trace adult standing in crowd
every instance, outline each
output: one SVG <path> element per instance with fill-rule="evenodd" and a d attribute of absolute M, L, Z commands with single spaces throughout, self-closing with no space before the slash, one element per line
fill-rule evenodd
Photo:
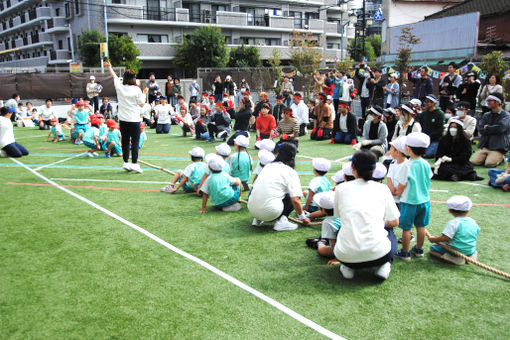
<path fill-rule="evenodd" d="M 239 135 L 243 135 L 249 138 L 249 122 L 253 112 L 253 104 L 249 98 L 243 97 L 239 106 L 237 107 L 233 117 L 231 118 L 235 119 L 234 128 L 235 133 L 228 139 L 227 144 L 233 146 L 235 138 Z"/>
<path fill-rule="evenodd" d="M 451 104 L 455 102 L 455 98 L 457 94 L 459 87 L 462 82 L 461 76 L 456 73 L 457 65 L 453 62 L 449 63 L 447 68 L 448 72 L 441 80 L 439 84 L 440 94 L 440 108 L 445 111 L 447 107 Z"/>
<path fill-rule="evenodd" d="M 469 114 L 470 112 L 470 102 L 460 101 L 455 104 L 455 116 L 450 117 L 447 123 L 443 134 L 445 135 L 448 131 L 448 126 L 450 125 L 451 121 L 455 119 L 460 120 L 463 124 L 463 132 L 469 140 L 473 140 L 474 133 L 476 128 L 477 120 Z"/>
<path fill-rule="evenodd" d="M 333 83 L 334 87 L 333 93 L 332 95 L 334 105 L 337 109 L 339 104 L 343 89 L 343 84 L 345 80 L 345 72 L 343 71 L 339 71 L 334 74 L 332 79 L 331 82 Z"/>
<path fill-rule="evenodd" d="M 499 93 L 503 96 L 503 88 L 501 85 L 501 78 L 496 74 L 492 74 L 489 78 L 488 82 L 482 89 L 479 96 L 479 102 L 482 108 L 483 113 L 487 112 L 491 111 L 490 110 L 487 105 L 486 100 L 488 96 L 492 94 Z"/>
<path fill-rule="evenodd" d="M 480 86 L 480 81 L 478 80 L 475 72 L 471 71 L 466 74 L 466 78 L 464 82 L 460 85 L 459 90 L 460 93 L 459 96 L 460 101 L 465 101 L 470 103 L 471 108 L 475 109 L 477 102 L 477 97 Z"/>
<path fill-rule="evenodd" d="M 293 102 L 291 106 L 292 111 L 294 117 L 298 120 L 299 126 L 299 136 L 303 136 L 307 134 L 307 126 L 309 123 L 309 109 L 307 105 L 303 102 L 301 93 L 296 92 L 293 96 Z"/>
<path fill-rule="evenodd" d="M 283 97 L 286 106 L 290 106 L 291 101 L 294 90 L 291 82 L 288 76 L 284 76 L 283 81 L 281 85 L 281 93 L 280 93 Z"/>
<path fill-rule="evenodd" d="M 373 83 L 369 80 L 374 77 L 369 66 L 364 64 L 359 64 L 355 66 L 355 76 L 359 81 L 358 90 L 358 94 L 359 94 L 362 113 L 362 121 L 364 122 L 366 118 L 366 111 L 370 105 L 370 98 L 372 97 L 373 89 Z"/>
<path fill-rule="evenodd" d="M 428 67 L 422 66 L 419 70 L 419 77 L 413 78 L 409 72 L 408 78 L 415 86 L 414 94 L 414 98 L 420 99 L 421 100 L 428 95 L 433 94 L 433 83 L 432 79 L 428 75 Z"/>
<path fill-rule="evenodd" d="M 150 105 L 157 97 L 158 93 L 162 92 L 160 87 L 156 81 L 155 77 L 155 73 L 151 72 L 149 75 L 149 78 L 146 83 L 146 87 L 148 88 L 148 100 Z"/>
<path fill-rule="evenodd" d="M 236 83 L 233 80 L 231 76 L 232 75 L 227 75 L 225 79 L 224 86 L 224 92 L 229 94 L 229 96 L 234 97 L 237 89 Z"/>
<path fill-rule="evenodd" d="M 299 219 L 307 224 L 311 221 L 304 214 L 300 199 L 303 194 L 298 174 L 294 169 L 295 165 L 295 157 L 297 150 L 296 146 L 291 143 L 280 143 L 275 149 L 278 153 L 276 158 L 272 163 L 265 165 L 254 184 L 248 202 L 248 209 L 254 218 L 252 226 L 259 226 L 265 221 L 276 221 L 274 225 L 274 230 L 279 231 L 293 230 L 298 228 L 297 224 L 289 222 L 288 217 L 293 210 L 295 210 Z"/>
<path fill-rule="evenodd" d="M 384 107 L 384 96 L 385 92 L 386 82 L 382 77 L 382 73 L 379 69 L 375 69 L 377 70 L 374 70 L 374 76 L 375 77 L 370 80 L 373 85 L 373 96 L 371 102 L 374 105 L 381 106 L 379 107 Z"/>
<path fill-rule="evenodd" d="M 424 158 L 434 158 L 438 147 L 439 141 L 443 133 L 443 126 L 445 117 L 444 113 L 441 109 L 436 107 L 438 101 L 436 97 L 432 94 L 426 96 L 423 102 L 425 109 L 422 113 L 420 117 L 420 123 L 422 128 L 422 132 L 426 134 L 430 137 L 430 144 L 425 153 Z"/>
<path fill-rule="evenodd" d="M 379 158 L 386 152 L 388 144 L 387 143 L 387 137 L 388 133 L 386 124 L 382 120 L 383 113 L 383 109 L 379 106 L 374 106 L 369 109 L 368 114 L 369 114 L 367 119 L 363 126 L 363 130 L 361 146 L 362 149 L 367 149 L 371 151 Z"/>
<path fill-rule="evenodd" d="M 93 105 L 94 113 L 99 111 L 99 93 L 102 92 L 98 89 L 100 89 L 98 85 L 95 81 L 95 76 L 91 75 L 89 79 L 89 83 L 87 83 L 86 88 L 87 98 L 88 96 L 90 103 Z"/>
<path fill-rule="evenodd" d="M 478 146 L 479 150 L 474 155 L 471 161 L 474 165 L 483 165 L 486 167 L 495 167 L 503 162 L 504 156 L 509 149 L 509 144 L 510 114 L 503 110 L 504 98 L 502 94 L 496 93 L 487 97 L 487 104 L 490 111 L 484 114 L 478 125 L 478 130 L 481 136 Z"/>
<path fill-rule="evenodd" d="M 223 100 L 223 95 L 224 85 L 221 79 L 221 75 L 217 75 L 213 84 L 213 90 L 215 101 L 216 102 L 220 102 L 220 104 Z"/>
<path fill-rule="evenodd" d="M 172 87 L 172 94 L 171 101 L 171 105 L 175 106 L 179 104 L 179 99 L 180 97 L 184 98 L 182 95 L 182 86 L 180 83 L 180 79 L 178 78 L 174 78 L 174 83 Z"/>
<path fill-rule="evenodd" d="M 463 129 L 464 123 L 458 119 L 454 118 L 449 121 L 446 134 L 440 138 L 436 156 L 436 162 L 434 168 L 434 179 L 455 181 L 462 180 L 476 180 L 480 179 L 474 170 L 473 166 L 469 161 L 472 154 L 472 149 L 471 142 L 466 136 Z"/>
<path fill-rule="evenodd" d="M 271 113 L 274 117 L 277 125 L 282 118 L 283 110 L 286 106 L 284 103 L 284 97 L 281 95 L 277 95 L 276 100 L 276 105 L 272 108 L 272 112 Z"/>
<path fill-rule="evenodd" d="M 397 241 L 392 228 L 398 225 L 400 215 L 390 191 L 386 185 L 372 181 L 372 175 L 377 163 L 377 158 L 373 153 L 367 150 L 361 150 L 354 154 L 352 160 L 352 173 L 356 179 L 340 184 L 335 191 L 335 197 L 334 216 L 340 218 L 342 223 L 334 249 L 334 255 L 341 262 L 340 271 L 345 279 L 352 279 L 356 269 L 376 267 L 375 275 L 384 280 L 388 278 L 391 270 L 391 264 L 397 249 Z"/>
<path fill-rule="evenodd" d="M 168 75 L 166 84 L 165 85 L 165 96 L 168 98 L 172 98 L 172 93 L 173 79 L 171 75 Z"/>
<path fill-rule="evenodd" d="M 355 89 L 353 79 L 348 75 L 344 81 L 343 84 L 342 93 L 339 100 L 339 103 L 343 103 L 347 105 L 351 108 L 351 104 L 353 99 L 353 95 L 355 97 L 354 91 Z"/>
<path fill-rule="evenodd" d="M 389 77 L 389 83 L 383 88 L 384 92 L 387 96 L 384 107 L 387 108 L 389 107 L 393 109 L 399 105 L 400 86 L 399 85 L 397 81 L 398 76 L 394 73 L 392 73 Z"/>
<path fill-rule="evenodd" d="M 16 157 L 14 158 L 25 156 L 29 154 L 28 150 L 22 145 L 16 142 L 14 137 L 13 126 L 11 120 L 10 121 L 11 116 L 15 114 L 16 109 L 9 107 L 1 107 L 0 116 L 0 157 Z"/>
<path fill-rule="evenodd" d="M 194 100 L 195 102 L 199 99 L 198 98 L 200 91 L 200 86 L 197 82 L 196 78 L 192 78 L 192 81 L 189 86 L 190 96 L 190 102 Z"/>
<path fill-rule="evenodd" d="M 109 62 L 104 62 L 104 67 L 108 69 L 113 78 L 118 100 L 118 115 L 120 130 L 122 137 L 122 147 L 124 164 L 123 169 L 127 171 L 134 171 L 139 173 L 143 172 L 138 163 L 138 157 L 140 133 L 140 124 L 141 120 L 140 109 L 145 104 L 145 95 L 149 90 L 147 87 L 142 93 L 136 82 L 136 75 L 134 71 L 130 69 L 126 69 L 121 82 L 113 70 Z M 129 163 L 129 152 L 131 148 L 131 163 Z"/>

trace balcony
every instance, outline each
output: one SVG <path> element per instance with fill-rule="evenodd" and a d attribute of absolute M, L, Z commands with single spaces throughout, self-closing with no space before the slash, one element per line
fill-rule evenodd
<path fill-rule="evenodd" d="M 239 13 L 222 11 L 218 11 L 217 13 L 216 11 L 216 23 L 219 25 L 230 25 L 247 26 L 248 24 L 248 20 L 249 16 L 245 13 Z"/>
<path fill-rule="evenodd" d="M 151 43 L 135 42 L 135 44 L 140 51 L 139 59 L 144 60 L 165 59 L 170 60 L 176 53 L 176 44 L 162 43 Z"/>
<path fill-rule="evenodd" d="M 51 33 L 60 32 L 64 32 L 68 31 L 67 22 L 67 20 L 63 17 L 55 17 L 47 21 L 47 31 L 45 32 Z"/>
<path fill-rule="evenodd" d="M 35 23 L 41 21 L 51 19 L 51 15 L 49 7 L 40 7 L 29 11 L 28 12 L 29 21 L 23 24 L 21 22 L 19 16 L 14 19 L 12 23 L 7 30 L 0 31 L 0 36 L 11 34 L 14 32 L 20 31 L 29 27 Z"/>
<path fill-rule="evenodd" d="M 71 56 L 69 51 L 67 50 L 54 50 L 50 52 L 50 64 L 53 63 L 62 63 L 67 62 L 67 60 L 71 59 Z"/>

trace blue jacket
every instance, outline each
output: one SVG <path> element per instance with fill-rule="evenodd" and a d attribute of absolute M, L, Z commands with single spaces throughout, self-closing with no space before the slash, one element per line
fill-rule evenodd
<path fill-rule="evenodd" d="M 393 108 L 397 107 L 399 104 L 399 95 L 400 91 L 398 82 L 393 83 L 393 85 L 390 81 L 386 86 L 385 94 L 388 95 L 392 94 L 391 102 L 390 103 L 390 107 Z M 385 102 L 386 104 L 386 99 Z"/>

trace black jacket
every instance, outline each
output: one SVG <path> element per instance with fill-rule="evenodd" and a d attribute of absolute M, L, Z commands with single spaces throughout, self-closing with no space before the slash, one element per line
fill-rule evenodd
<path fill-rule="evenodd" d="M 358 96 L 362 97 L 361 96 L 363 84 L 363 82 L 367 79 L 367 83 L 366 86 L 369 91 L 369 98 L 372 98 L 373 94 L 374 86 L 369 80 L 371 79 L 369 78 L 374 78 L 374 74 L 370 71 L 370 76 L 367 78 L 363 75 L 359 73 L 360 69 L 356 68 L 355 72 L 355 76 L 358 80 L 358 84 L 357 88 L 358 92 Z"/>
<path fill-rule="evenodd" d="M 454 142 L 452 137 L 448 134 L 441 137 L 439 141 L 438 148 L 436 154 L 436 160 L 444 156 L 452 158 L 452 163 L 456 164 L 461 165 L 468 163 L 472 153 L 472 148 L 471 143 L 468 139 L 463 136 L 458 136 Z"/>
<path fill-rule="evenodd" d="M 356 136 L 357 128 L 357 119 L 352 112 L 348 112 L 346 126 L 347 124 L 348 133 L 352 136 Z M 341 113 L 337 113 L 339 114 L 336 114 L 335 119 L 333 126 L 333 137 L 339 130 L 340 132 L 340 119 Z"/>
<path fill-rule="evenodd" d="M 283 105 L 275 105 L 272 111 L 272 114 L 275 118 L 277 126 L 279 122 L 282 117 L 283 109 L 286 106 L 282 104 Z"/>
<path fill-rule="evenodd" d="M 233 117 L 235 119 L 234 130 L 237 131 L 248 131 L 249 127 L 249 121 L 252 114 L 252 110 L 248 108 L 244 108 L 237 112 Z"/>

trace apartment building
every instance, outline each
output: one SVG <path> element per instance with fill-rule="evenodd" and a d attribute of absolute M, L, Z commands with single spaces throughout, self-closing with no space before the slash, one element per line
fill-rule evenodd
<path fill-rule="evenodd" d="M 28 67 L 43 68 L 47 65 L 66 65 L 73 59 L 78 61 L 77 39 L 83 30 L 97 29 L 104 33 L 106 28 L 109 34 L 129 35 L 141 51 L 139 58 L 143 61 L 143 71 L 150 70 L 170 71 L 174 68 L 172 64 L 178 42 L 195 29 L 205 25 L 213 25 L 221 28 L 228 46 L 252 45 L 258 47 L 262 60 L 267 60 L 271 55 L 273 48 L 277 48 L 285 61 L 290 57 L 289 37 L 294 30 L 311 32 L 315 38 L 321 41 L 325 62 L 332 62 L 342 59 L 341 50 L 346 55 L 347 39 L 354 37 L 354 28 L 348 24 L 348 13 L 354 5 L 350 0 L 278 0 L 268 1 L 230 0 L 90 0 L 39 1 L 31 0 L 0 0 L 0 23 L 3 27 L 0 37 L 0 68 L 17 67 Z"/>

